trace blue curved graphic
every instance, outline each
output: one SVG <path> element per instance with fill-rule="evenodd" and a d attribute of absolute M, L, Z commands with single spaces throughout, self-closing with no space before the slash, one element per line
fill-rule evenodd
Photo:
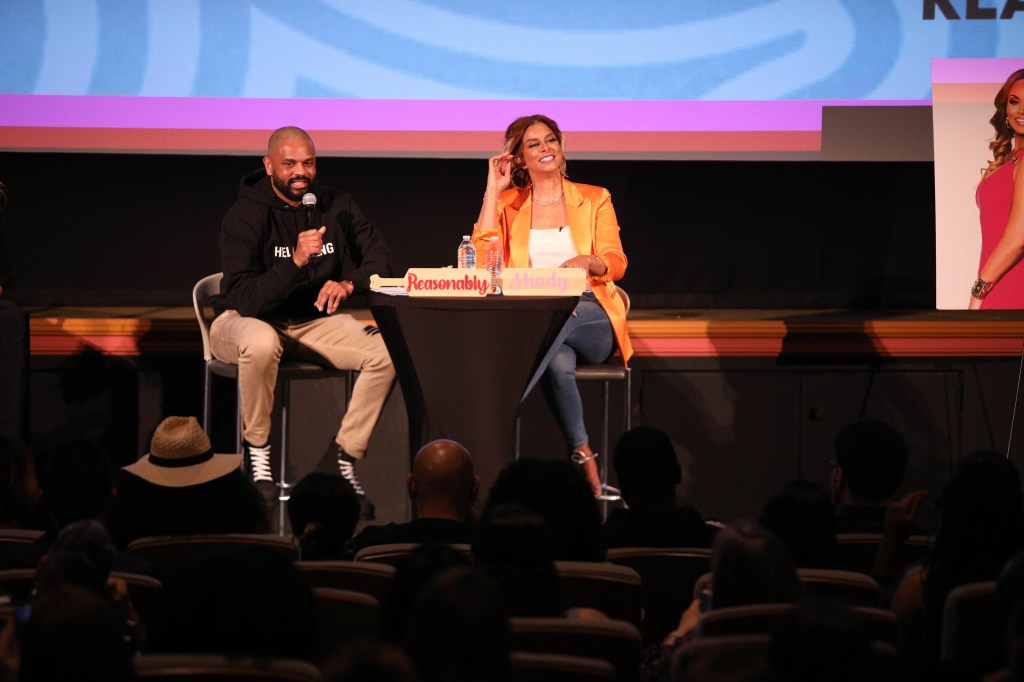
<path fill-rule="evenodd" d="M 1012 57 L 1016 47 L 1001 39 L 1008 26 L 1024 27 L 1024 12 L 1010 20 L 926 20 L 907 11 L 906 0 L 733 0 L 728 3 L 633 0 L 629 2 L 522 0 L 512 8 L 468 0 L 391 0 L 381 3 L 317 0 L 299 4 L 265 0 L 138 0 L 6 0 L 0 4 L 0 24 L 9 28 L 0 44 L 0 94 L 301 97 L 391 99 L 521 99 L 672 100 L 731 99 L 733 90 L 744 92 L 743 100 L 802 99 L 828 100 L 917 99 L 929 97 L 929 60 L 948 57 Z"/>
<path fill-rule="evenodd" d="M 789 95 L 793 99 L 835 99 L 831 93 L 844 92 L 843 99 L 870 98 L 870 93 L 890 74 L 901 47 L 902 39 L 902 28 L 899 14 L 890 0 L 873 0 L 869 3 L 858 0 L 843 0 L 843 5 L 855 27 L 855 40 L 852 52 L 843 64 L 826 78 L 795 90 Z M 921 90 L 908 98 L 928 97 L 929 86 L 925 82 Z"/>

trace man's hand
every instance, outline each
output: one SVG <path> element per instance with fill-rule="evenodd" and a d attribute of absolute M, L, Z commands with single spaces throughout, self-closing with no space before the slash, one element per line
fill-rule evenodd
<path fill-rule="evenodd" d="M 297 266 L 301 268 L 308 264 L 310 258 L 321 253 L 323 246 L 322 236 L 326 229 L 325 225 L 317 230 L 306 230 L 299 233 L 297 243 L 293 255 L 293 260 Z"/>
<path fill-rule="evenodd" d="M 884 519 L 884 531 L 886 536 L 896 540 L 905 540 L 910 534 L 919 512 L 922 503 L 928 494 L 928 490 L 917 490 L 909 493 L 900 500 L 891 503 L 887 508 Z"/>
<path fill-rule="evenodd" d="M 700 600 L 695 598 L 686 610 L 682 614 L 678 625 L 676 629 L 668 634 L 662 643 L 667 646 L 674 646 L 679 638 L 683 638 L 689 636 L 696 628 L 701 615 Z"/>
<path fill-rule="evenodd" d="M 314 305 L 321 312 L 325 311 L 329 314 L 335 312 L 341 302 L 351 296 L 354 290 L 354 285 L 348 281 L 329 281 L 325 283 L 320 292 Z"/>

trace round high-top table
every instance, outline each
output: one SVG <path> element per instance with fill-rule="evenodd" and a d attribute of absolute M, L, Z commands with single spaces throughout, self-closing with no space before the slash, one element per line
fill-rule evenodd
<path fill-rule="evenodd" d="M 481 478 L 481 501 L 502 468 L 512 461 L 515 424 L 520 402 L 532 376 L 577 303 L 577 296 L 547 297 L 419 298 L 370 292 L 370 308 L 393 360 L 405 402 L 409 420 L 410 458 L 424 444 L 439 437 L 458 441 L 471 452 L 477 473 Z"/>

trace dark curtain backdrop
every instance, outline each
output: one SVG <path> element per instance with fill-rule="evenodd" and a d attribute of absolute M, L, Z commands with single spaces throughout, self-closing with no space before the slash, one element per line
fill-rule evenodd
<path fill-rule="evenodd" d="M 636 308 L 806 308 L 929 309 L 934 307 L 934 191 L 932 163 L 653 161 L 574 161 L 569 158 L 570 179 L 610 188 L 631 266 L 623 282 Z M 234 199 L 241 176 L 262 164 L 258 157 L 108 154 L 0 153 L 0 179 L 11 188 L 5 236 L 14 266 L 10 297 L 23 305 L 188 306 L 193 282 L 220 269 L 216 239 L 222 214 Z M 351 193 L 377 227 L 385 231 L 400 275 L 409 266 L 441 266 L 454 263 L 457 244 L 476 219 L 486 181 L 484 160 L 322 158 L 317 161 L 320 180 Z"/>

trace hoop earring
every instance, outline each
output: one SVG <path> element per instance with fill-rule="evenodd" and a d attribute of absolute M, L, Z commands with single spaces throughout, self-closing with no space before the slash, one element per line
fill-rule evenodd
<path fill-rule="evenodd" d="M 518 190 L 525 190 L 532 187 L 532 178 L 526 168 L 521 166 L 519 166 L 511 170 L 510 176 L 513 184 Z"/>

